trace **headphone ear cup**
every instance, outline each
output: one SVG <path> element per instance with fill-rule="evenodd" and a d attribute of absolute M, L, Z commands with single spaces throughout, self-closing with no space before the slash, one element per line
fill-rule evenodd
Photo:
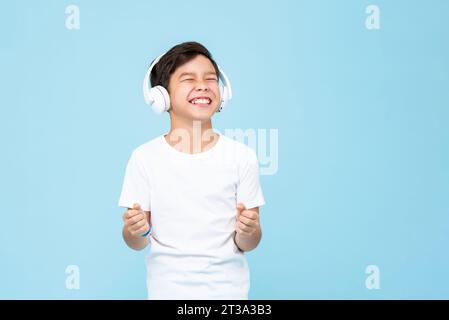
<path fill-rule="evenodd" d="M 151 105 L 154 112 L 160 114 L 164 112 L 164 111 L 168 111 L 170 107 L 170 100 L 169 95 L 166 89 L 162 86 L 158 85 L 159 86 L 152 87 L 149 92 L 150 97 L 153 101 Z"/>
<path fill-rule="evenodd" d="M 224 108 L 228 100 L 228 93 L 227 88 L 223 86 L 220 83 L 219 87 L 220 95 L 220 102 L 219 107 L 218 107 L 216 112 L 221 112 Z"/>

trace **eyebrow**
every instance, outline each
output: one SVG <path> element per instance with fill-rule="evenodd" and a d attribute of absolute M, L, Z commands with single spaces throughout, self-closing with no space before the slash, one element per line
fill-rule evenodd
<path fill-rule="evenodd" d="M 180 78 L 186 75 L 190 75 L 193 76 L 196 74 L 192 72 L 184 72 L 180 74 L 178 78 Z M 206 75 L 210 75 L 211 74 L 216 75 L 216 72 L 214 71 L 210 71 L 205 73 Z"/>

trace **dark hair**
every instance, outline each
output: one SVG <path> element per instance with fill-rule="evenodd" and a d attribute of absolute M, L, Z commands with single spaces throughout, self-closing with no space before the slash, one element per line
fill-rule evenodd
<path fill-rule="evenodd" d="M 202 55 L 209 59 L 213 65 L 217 76 L 219 75 L 219 70 L 217 64 L 212 57 L 211 53 L 201 44 L 197 42 L 184 42 L 173 47 L 163 55 L 153 68 L 150 76 L 151 86 L 161 85 L 168 90 L 169 81 L 171 76 L 176 70 L 179 67 L 193 59 L 198 55 Z"/>

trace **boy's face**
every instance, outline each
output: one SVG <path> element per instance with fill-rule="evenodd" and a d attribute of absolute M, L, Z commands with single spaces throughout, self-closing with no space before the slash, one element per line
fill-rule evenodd
<path fill-rule="evenodd" d="M 209 120 L 216 110 L 220 101 L 220 96 L 218 84 L 218 76 L 215 71 L 213 65 L 209 59 L 202 55 L 198 55 L 188 62 L 177 68 L 170 78 L 168 86 L 171 105 L 171 111 L 174 115 L 193 120 Z M 205 104 L 202 100 L 194 100 L 199 97 L 204 97 L 209 102 Z"/>

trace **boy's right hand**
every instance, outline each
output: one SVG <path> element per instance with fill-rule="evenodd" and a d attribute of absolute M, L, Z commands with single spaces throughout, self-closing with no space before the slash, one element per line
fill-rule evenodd
<path fill-rule="evenodd" d="M 130 234 L 136 237 L 140 237 L 144 234 L 150 230 L 149 223 L 147 219 L 146 214 L 141 208 L 139 203 L 135 203 L 132 209 L 128 209 L 123 216 L 123 220 L 126 228 Z"/>

